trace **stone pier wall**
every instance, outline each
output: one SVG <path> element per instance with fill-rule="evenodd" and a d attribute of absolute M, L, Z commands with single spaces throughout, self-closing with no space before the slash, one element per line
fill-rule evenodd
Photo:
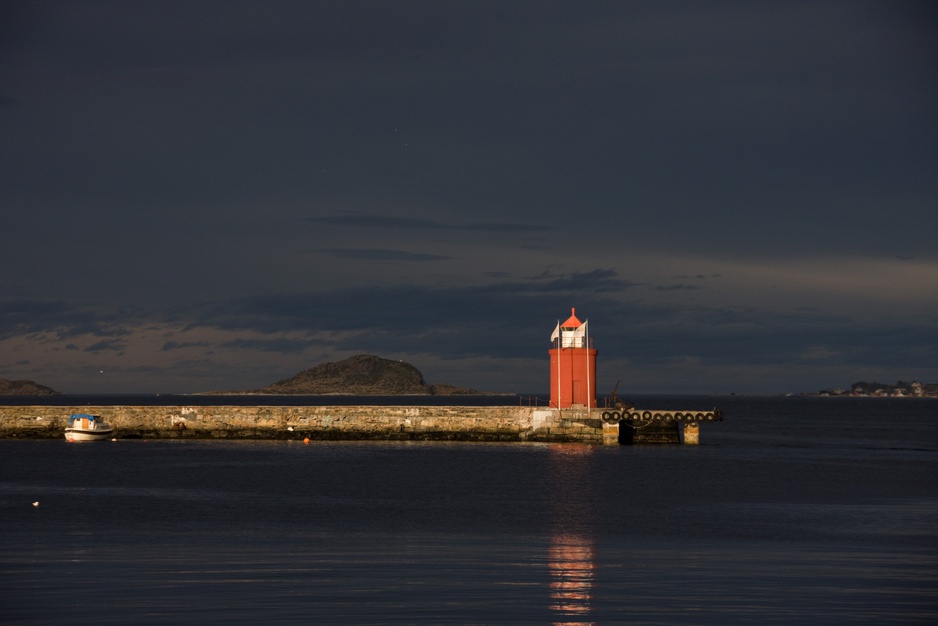
<path fill-rule="evenodd" d="M 0 406 L 0 438 L 62 438 L 70 415 L 74 413 L 87 413 L 98 416 L 115 429 L 116 438 L 226 438 L 237 439 L 388 440 L 524 441 L 603 443 L 603 427 L 600 415 L 595 411 L 568 409 L 561 411 L 529 407 L 394 406 Z"/>

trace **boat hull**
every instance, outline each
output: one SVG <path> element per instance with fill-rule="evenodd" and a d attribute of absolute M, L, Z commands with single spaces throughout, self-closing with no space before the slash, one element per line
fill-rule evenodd
<path fill-rule="evenodd" d="M 95 441 L 110 438 L 114 431 L 114 428 L 85 429 L 75 428 L 67 428 L 65 431 L 65 437 L 67 441 Z"/>

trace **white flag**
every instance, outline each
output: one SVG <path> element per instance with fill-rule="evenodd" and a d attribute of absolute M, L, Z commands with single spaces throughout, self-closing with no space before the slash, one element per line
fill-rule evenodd
<path fill-rule="evenodd" d="M 559 320 L 550 338 L 551 342 L 552 342 L 556 341 L 559 337 L 560 335 L 560 331 Z"/>

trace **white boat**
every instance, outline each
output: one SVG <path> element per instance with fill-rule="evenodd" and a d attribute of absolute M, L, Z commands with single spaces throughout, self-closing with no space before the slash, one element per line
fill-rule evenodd
<path fill-rule="evenodd" d="M 87 414 L 82 414 L 72 414 L 65 430 L 65 437 L 67 441 L 90 441 L 103 440 L 109 438 L 113 434 L 114 429 L 102 421 L 100 417 Z"/>

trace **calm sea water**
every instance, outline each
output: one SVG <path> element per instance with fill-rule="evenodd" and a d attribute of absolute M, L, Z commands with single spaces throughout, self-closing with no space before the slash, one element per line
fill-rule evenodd
<path fill-rule="evenodd" d="M 124 441 L 71 444 L 61 441 L 0 440 L 0 624 L 207 624 L 306 623 L 329 624 L 528 624 L 931 623 L 938 621 L 938 399 L 639 398 L 641 406 L 723 408 L 726 422 L 702 425 L 700 446 L 589 447 L 584 445 L 221 441 Z"/>

